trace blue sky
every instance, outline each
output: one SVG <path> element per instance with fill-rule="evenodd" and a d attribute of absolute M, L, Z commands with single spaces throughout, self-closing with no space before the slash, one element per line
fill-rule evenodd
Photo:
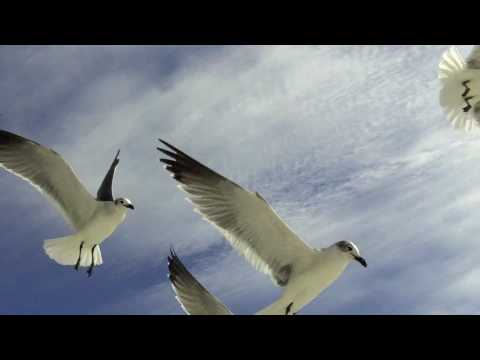
<path fill-rule="evenodd" d="M 42 251 L 42 240 L 63 236 L 71 232 L 61 217 L 42 195 L 9 173 L 0 170 L 0 229 L 0 314 L 182 314 L 167 280 L 166 257 L 171 244 L 197 278 L 237 314 L 252 314 L 273 301 L 280 292 L 265 275 L 256 272 L 209 225 L 198 217 L 159 162 L 156 138 L 161 137 L 250 190 L 260 192 L 296 232 L 311 246 L 322 247 L 340 240 L 353 240 L 369 263 L 367 270 L 352 263 L 339 280 L 299 313 L 304 314 L 454 314 L 480 313 L 480 255 L 477 236 L 479 228 L 475 213 L 480 203 L 480 145 L 477 132 L 453 131 L 438 103 L 437 66 L 445 46 L 0 46 L 0 128 L 18 133 L 55 149 L 70 163 L 89 190 L 95 193 L 117 150 L 121 148 L 121 160 L 114 183 L 115 195 L 129 197 L 137 208 L 102 246 L 104 264 L 88 279 L 85 273 L 55 264 Z M 464 56 L 471 47 L 459 47 Z"/>

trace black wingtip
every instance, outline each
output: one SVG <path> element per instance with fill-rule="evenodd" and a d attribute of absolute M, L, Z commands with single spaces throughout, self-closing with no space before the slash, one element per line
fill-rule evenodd
<path fill-rule="evenodd" d="M 174 146 L 165 141 L 161 139 L 158 139 L 159 141 L 169 148 L 174 151 L 178 154 L 189 158 L 189 156 Z M 157 147 L 157 149 L 163 152 L 164 152 L 164 150 L 160 148 Z"/>
<path fill-rule="evenodd" d="M 11 132 L 1 129 L 0 130 L 0 145 L 8 145 L 19 144 L 24 142 L 29 141 L 29 140 L 21 136 Z"/>
<path fill-rule="evenodd" d="M 171 245 L 170 250 L 170 254 L 167 258 L 168 260 L 168 264 L 169 270 L 171 270 L 171 266 L 174 261 L 178 258 L 173 247 Z"/>
<path fill-rule="evenodd" d="M 179 155 L 167 150 L 160 147 L 157 147 L 156 149 L 164 154 L 174 158 Z M 177 149 L 176 152 L 178 153 Z"/>
<path fill-rule="evenodd" d="M 159 138 L 158 141 L 167 146 L 168 147 L 173 148 L 173 146 L 167 142 Z"/>
<path fill-rule="evenodd" d="M 116 154 L 115 159 L 115 160 L 119 160 L 118 159 L 120 153 L 120 149 L 119 149 Z"/>
<path fill-rule="evenodd" d="M 159 151 L 164 154 L 176 160 L 180 158 L 179 154 L 180 154 L 179 152 L 175 153 L 171 152 L 171 151 L 160 148 L 158 148 Z M 185 155 L 184 157 L 186 157 Z"/>
<path fill-rule="evenodd" d="M 170 255 L 167 257 L 168 261 L 168 274 L 167 274 L 169 279 L 174 286 L 176 285 L 176 276 L 178 275 L 179 267 L 179 260 L 173 247 L 174 246 L 170 246 Z"/>
<path fill-rule="evenodd" d="M 168 159 L 160 158 L 160 162 L 164 163 L 165 164 L 171 166 L 175 166 L 179 164 L 176 161 Z"/>

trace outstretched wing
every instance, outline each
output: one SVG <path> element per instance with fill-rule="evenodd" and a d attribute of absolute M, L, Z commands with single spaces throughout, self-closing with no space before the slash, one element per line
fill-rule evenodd
<path fill-rule="evenodd" d="M 32 184 L 38 190 L 49 198 L 59 209 L 67 221 L 77 230 L 83 226 L 92 214 L 96 205 L 95 200 L 79 180 L 72 169 L 62 158 L 58 153 L 33 141 L 0 129 L 0 166 Z"/>
<path fill-rule="evenodd" d="M 113 179 L 116 168 L 120 161 L 118 157 L 120 153 L 119 149 L 115 158 L 112 163 L 110 168 L 105 177 L 97 193 L 97 201 L 114 201 L 113 193 L 112 188 Z"/>
<path fill-rule="evenodd" d="M 168 260 L 169 278 L 171 282 L 173 290 L 175 291 L 176 297 L 182 308 L 188 315 L 233 315 L 230 310 L 197 281 L 195 277 L 188 271 L 172 249 Z"/>
<path fill-rule="evenodd" d="M 291 273 L 311 260 L 313 252 L 279 217 L 264 199 L 257 193 L 250 192 L 198 162 L 173 146 L 161 140 L 160 141 L 173 151 L 157 148 L 172 159 L 160 159 L 166 164 L 166 168 L 180 184 L 179 187 L 188 194 L 188 198 L 197 212 L 218 229 L 231 244 L 258 270 L 270 275 L 277 285 L 284 286 L 288 283 Z"/>

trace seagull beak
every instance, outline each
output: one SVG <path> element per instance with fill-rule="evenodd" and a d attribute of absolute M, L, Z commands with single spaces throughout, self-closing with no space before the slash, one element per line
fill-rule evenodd
<path fill-rule="evenodd" d="M 367 263 L 365 259 L 359 256 L 355 256 L 355 258 L 354 256 L 355 260 L 359 262 L 362 266 L 367 267 Z"/>
<path fill-rule="evenodd" d="M 134 210 L 135 209 L 133 205 L 131 204 L 126 205 L 127 208 Z"/>

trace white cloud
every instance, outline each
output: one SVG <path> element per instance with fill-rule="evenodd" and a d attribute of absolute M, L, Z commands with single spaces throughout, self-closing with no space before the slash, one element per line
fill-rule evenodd
<path fill-rule="evenodd" d="M 365 310 L 390 313 L 450 311 L 461 300 L 474 302 L 475 273 L 470 269 L 479 257 L 464 248 L 475 248 L 477 191 L 479 145 L 475 135 L 453 131 L 439 107 L 436 74 L 442 46 L 230 46 L 197 56 L 179 55 L 180 66 L 164 83 L 151 72 L 132 66 L 118 66 L 148 54 L 153 49 L 119 48 L 52 48 L 20 51 L 31 54 L 22 68 L 36 75 L 39 69 L 59 69 L 54 81 L 28 98 L 29 90 L 21 87 L 22 103 L 41 102 L 55 118 L 42 133 L 43 138 L 72 164 L 91 191 L 95 192 L 117 148 L 122 148 L 121 161 L 115 182 L 116 193 L 132 198 L 137 209 L 104 246 L 104 257 L 118 277 L 164 261 L 171 243 L 192 264 L 200 253 L 207 260 L 192 270 L 211 291 L 239 312 L 255 312 L 279 294 L 264 275 L 257 273 L 228 246 L 209 251 L 223 242 L 215 230 L 198 218 L 159 163 L 156 138 L 161 137 L 240 184 L 263 194 L 292 228 L 311 245 L 320 247 L 345 238 L 356 241 L 371 265 L 365 270 L 352 264 L 339 282 L 306 309 L 305 313 L 362 312 L 355 304 L 371 304 Z M 115 312 L 180 312 L 165 278 L 159 275 L 158 284 L 127 295 L 101 308 Z M 13 180 L 0 179 L 20 201 L 19 207 L 33 206 L 28 221 L 61 223 L 53 210 L 34 220 L 33 214 L 43 213 L 43 198 L 34 198 Z M 17 129 L 38 140 L 28 121 L 18 123 Z M 53 105 L 58 96 L 65 100 L 57 110 Z M 11 201 L 11 193 L 0 195 L 1 202 Z M 9 112 L 24 114 L 16 104 Z M 84 74 L 85 78 L 77 89 L 71 82 L 79 82 Z M 462 309 L 479 312 L 474 305 Z M 438 260 L 448 256 L 450 260 L 445 264 Z"/>

